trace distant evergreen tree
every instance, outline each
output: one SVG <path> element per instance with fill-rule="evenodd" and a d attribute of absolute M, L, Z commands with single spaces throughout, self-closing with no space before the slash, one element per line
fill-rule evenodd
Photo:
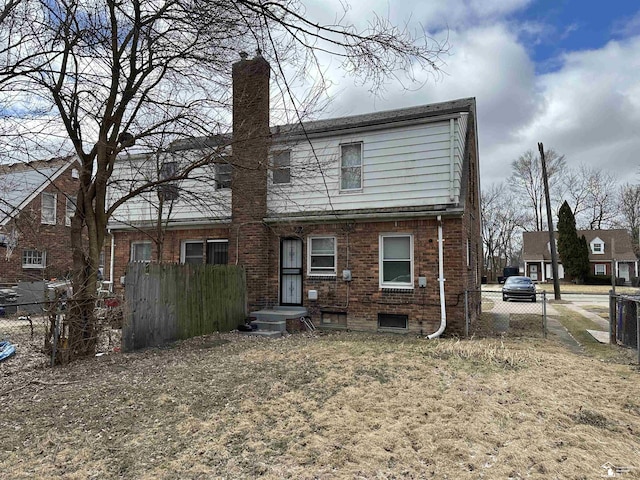
<path fill-rule="evenodd" d="M 584 281 L 588 274 L 589 270 L 588 248 L 585 237 L 579 238 L 577 234 L 575 218 L 571 209 L 565 200 L 560 209 L 558 216 L 558 253 L 563 266 L 566 273 L 578 281 Z"/>

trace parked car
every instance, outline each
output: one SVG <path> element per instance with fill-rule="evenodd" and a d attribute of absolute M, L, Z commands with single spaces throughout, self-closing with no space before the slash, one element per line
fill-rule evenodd
<path fill-rule="evenodd" d="M 522 299 L 529 300 L 532 302 L 536 302 L 536 288 L 531 278 L 523 276 L 511 276 L 506 279 L 505 283 L 502 289 L 502 295 L 503 301 L 507 301 L 511 299 Z"/>

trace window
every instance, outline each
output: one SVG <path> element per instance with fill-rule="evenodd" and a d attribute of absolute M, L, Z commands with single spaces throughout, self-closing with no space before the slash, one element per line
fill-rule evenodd
<path fill-rule="evenodd" d="M 206 263 L 216 265 L 224 265 L 228 264 L 228 240 L 207 240 Z"/>
<path fill-rule="evenodd" d="M 215 183 L 216 189 L 226 189 L 231 188 L 231 179 L 232 165 L 228 163 L 217 163 L 215 166 Z"/>
<path fill-rule="evenodd" d="M 308 240 L 308 266 L 307 270 L 309 275 L 336 275 L 336 241 L 335 237 L 310 237 Z"/>
<path fill-rule="evenodd" d="M 204 242 L 201 240 L 196 240 L 192 241 L 183 241 L 181 249 L 181 263 L 200 264 L 204 263 Z"/>
<path fill-rule="evenodd" d="M 595 237 L 590 243 L 591 250 L 593 254 L 596 254 L 601 255 L 605 253 L 605 245 L 603 240 L 598 237 Z"/>
<path fill-rule="evenodd" d="M 603 253 L 603 245 L 600 243 L 594 243 L 593 246 L 593 253 L 599 253 L 597 254 Z"/>
<path fill-rule="evenodd" d="M 387 234 L 380 236 L 379 248 L 380 256 L 380 287 L 393 288 L 413 288 L 413 240 L 412 235 L 404 234 Z"/>
<path fill-rule="evenodd" d="M 340 190 L 356 190 L 362 188 L 362 144 L 356 142 L 356 144 L 341 145 L 341 168 L 340 175 L 341 179 Z"/>
<path fill-rule="evenodd" d="M 76 211 L 76 207 L 77 197 L 75 196 L 66 196 L 65 223 L 66 227 L 71 225 L 71 219 L 74 215 Z"/>
<path fill-rule="evenodd" d="M 22 268 L 29 269 L 27 268 L 40 269 L 45 268 L 46 264 L 46 252 L 43 252 L 35 250 L 24 250 L 22 257 Z"/>
<path fill-rule="evenodd" d="M 408 315 L 396 314 L 388 314 L 378 313 L 378 328 L 383 329 L 392 329 L 399 330 L 397 329 L 406 330 L 408 327 Z"/>
<path fill-rule="evenodd" d="M 290 151 L 285 151 L 277 153 L 273 157 L 273 184 L 287 184 L 291 183 L 290 168 Z"/>
<path fill-rule="evenodd" d="M 55 193 L 51 193 L 43 192 L 41 195 L 41 223 L 55 225 L 56 223 L 56 208 L 57 196 Z"/>
<path fill-rule="evenodd" d="M 148 242 L 133 242 L 131 245 L 131 262 L 150 262 L 151 258 L 151 242 Z"/>
<path fill-rule="evenodd" d="M 606 265 L 604 264 L 595 264 L 595 275 L 606 275 Z"/>
<path fill-rule="evenodd" d="M 158 186 L 158 190 L 162 199 L 166 201 L 173 201 L 178 199 L 179 195 L 178 185 L 176 180 L 172 180 Z M 178 164 L 174 160 L 169 162 L 164 162 L 161 167 L 159 175 L 159 180 L 165 180 L 174 178 L 178 172 Z"/>

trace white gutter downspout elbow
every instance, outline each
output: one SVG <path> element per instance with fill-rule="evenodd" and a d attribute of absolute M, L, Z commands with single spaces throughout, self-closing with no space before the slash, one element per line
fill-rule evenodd
<path fill-rule="evenodd" d="M 439 284 L 441 315 L 441 320 L 440 325 L 437 331 L 427 336 L 427 338 L 430 339 L 438 338 L 444 331 L 446 327 L 446 310 L 444 284 L 445 280 L 444 276 L 443 257 L 443 240 L 442 217 L 438 216 L 437 218 L 438 222 L 438 256 L 439 276 L 438 280 Z"/>

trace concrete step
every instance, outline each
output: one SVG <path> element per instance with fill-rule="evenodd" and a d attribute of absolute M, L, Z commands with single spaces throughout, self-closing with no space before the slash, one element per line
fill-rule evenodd
<path fill-rule="evenodd" d="M 267 309 L 251 312 L 249 316 L 260 321 L 285 321 L 292 318 L 299 318 L 308 315 L 307 309 L 302 307 L 278 307 L 271 309 Z"/>
<path fill-rule="evenodd" d="M 259 331 L 273 331 L 282 332 L 286 331 L 286 320 L 255 320 L 251 322 L 252 325 L 256 325 Z"/>

